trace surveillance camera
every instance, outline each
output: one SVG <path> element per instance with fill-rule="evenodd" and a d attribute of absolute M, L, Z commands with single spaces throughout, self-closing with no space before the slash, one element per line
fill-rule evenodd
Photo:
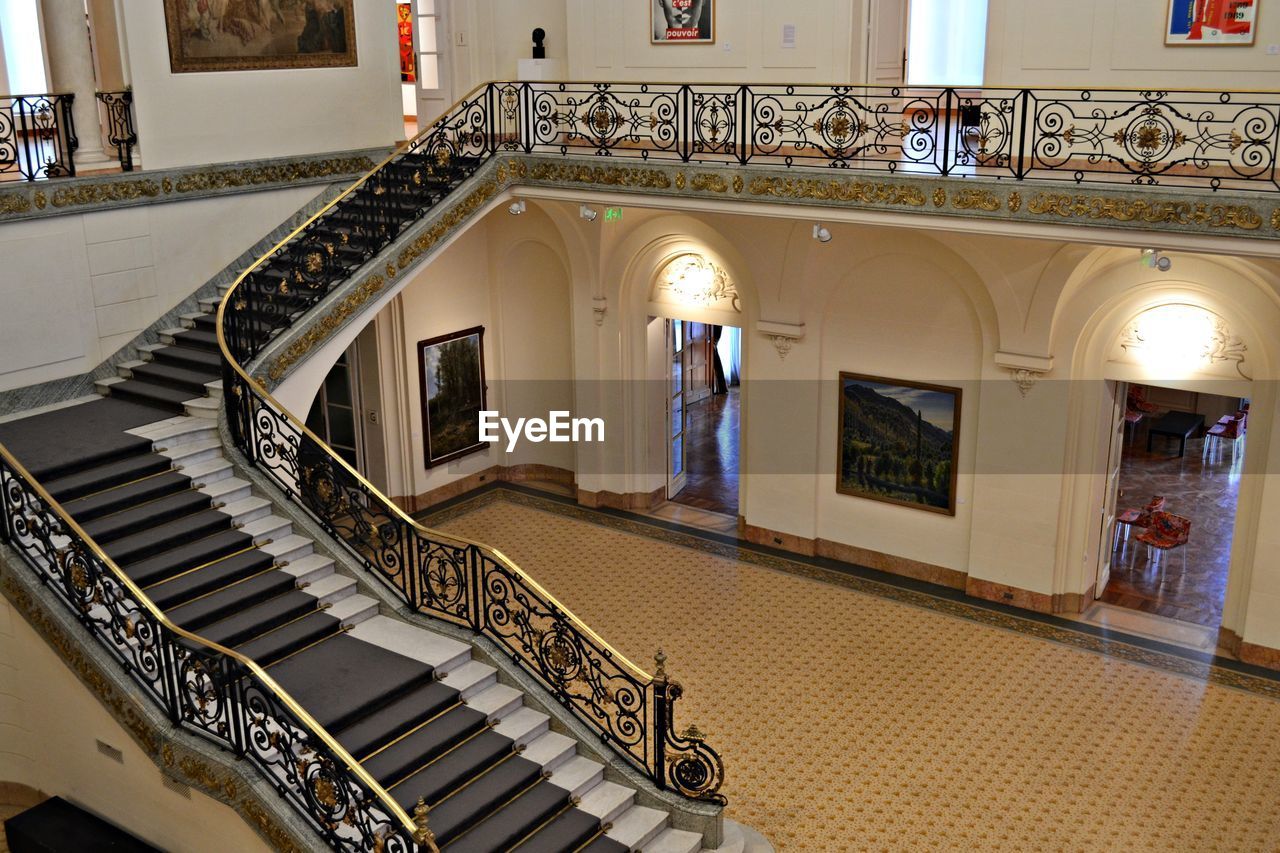
<path fill-rule="evenodd" d="M 826 243 L 832 240 L 831 232 L 825 227 L 819 223 L 815 223 L 813 227 L 813 238 L 822 243 Z"/>
<path fill-rule="evenodd" d="M 580 217 L 589 222 L 595 221 L 598 216 L 598 211 L 595 210 L 584 204 L 580 206 Z"/>
<path fill-rule="evenodd" d="M 525 200 L 516 200 L 508 208 L 510 215 L 521 215 L 526 211 L 527 205 Z"/>
<path fill-rule="evenodd" d="M 1162 255 L 1156 260 L 1155 265 L 1157 269 L 1163 272 L 1167 272 L 1171 269 L 1172 263 L 1171 259 Z"/>

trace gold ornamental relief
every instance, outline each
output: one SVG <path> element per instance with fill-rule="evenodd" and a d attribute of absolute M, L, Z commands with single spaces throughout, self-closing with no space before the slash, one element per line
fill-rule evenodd
<path fill-rule="evenodd" d="M 994 212 L 1000 210 L 1002 205 L 1000 199 L 992 192 L 985 190 L 967 188 L 958 191 L 952 201 L 952 206 L 958 209 L 967 210 L 980 210 L 988 212 Z"/>
<path fill-rule="evenodd" d="M 273 362 L 268 374 L 273 381 L 278 381 L 298 361 L 314 348 L 324 341 L 367 302 L 383 289 L 386 280 L 380 275 L 376 274 L 369 277 L 351 293 L 344 298 L 318 323 L 309 328 L 299 339 L 295 341 Z"/>
<path fill-rule="evenodd" d="M 788 199 L 807 199 L 825 201 L 838 201 L 897 206 L 923 207 L 929 202 L 923 191 L 917 187 L 878 183 L 866 183 L 855 180 L 828 180 L 773 177 L 755 177 L 748 183 L 748 190 L 752 195 Z"/>
<path fill-rule="evenodd" d="M 60 188 L 52 194 L 52 203 L 56 208 L 158 197 L 161 192 L 160 185 L 154 180 L 144 179 L 140 180 L 105 182 Z"/>
<path fill-rule="evenodd" d="M 31 209 L 32 203 L 24 194 L 18 193 L 6 193 L 0 195 L 0 215 L 26 212 Z"/>
<path fill-rule="evenodd" d="M 1108 197 L 1092 197 L 1041 192 L 1026 205 L 1029 212 L 1037 215 L 1125 222 L 1144 222 L 1150 224 L 1196 225 L 1212 228 L 1229 228 L 1250 231 L 1260 230 L 1264 219 L 1255 209 L 1247 205 L 1210 204 L 1202 202 L 1172 201 L 1153 201 Z"/>
<path fill-rule="evenodd" d="M 722 194 L 727 192 L 729 188 L 728 182 L 721 175 L 703 173 L 695 175 L 690 182 L 690 186 L 692 189 L 704 192 L 713 192 Z"/>

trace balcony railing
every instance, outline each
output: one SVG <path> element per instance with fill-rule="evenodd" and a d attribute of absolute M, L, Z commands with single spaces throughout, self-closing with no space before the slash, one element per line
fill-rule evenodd
<path fill-rule="evenodd" d="M 0 95 L 0 180 L 9 177 L 31 180 L 75 175 L 73 155 L 78 146 L 72 114 L 73 93 L 28 95 Z"/>
<path fill-rule="evenodd" d="M 98 92 L 96 96 L 106 114 L 103 124 L 108 142 L 114 146 L 123 172 L 133 171 L 133 149 L 138 140 L 132 113 L 133 93 L 127 89 L 122 91 Z"/>

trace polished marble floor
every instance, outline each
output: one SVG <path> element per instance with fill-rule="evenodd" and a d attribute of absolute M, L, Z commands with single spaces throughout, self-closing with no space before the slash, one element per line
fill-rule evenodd
<path fill-rule="evenodd" d="M 1164 555 L 1162 569 L 1148 562 L 1145 546 L 1135 540 L 1113 553 L 1110 581 L 1100 598 L 1104 602 L 1216 629 L 1221 622 L 1241 469 L 1239 462 L 1233 465 L 1231 451 L 1227 450 L 1219 462 L 1202 462 L 1203 438 L 1188 440 L 1184 457 L 1175 457 L 1177 443 L 1156 441 L 1152 452 L 1147 452 L 1145 423 L 1141 423 L 1123 453 L 1118 508 L 1141 507 L 1154 495 L 1166 496 L 1166 511 L 1192 519 L 1189 543 Z"/>
<path fill-rule="evenodd" d="M 1002 613 L 988 606 L 896 588 L 712 538 L 682 534 L 633 516 L 589 510 L 566 501 L 494 490 L 441 511 L 429 523 L 499 547 L 625 655 L 647 668 L 662 647 L 668 672 L 686 688 L 675 712 L 678 729 L 695 722 L 724 758 L 728 816 L 760 830 L 782 851 L 941 850 L 1075 851 L 1280 850 L 1280 815 L 1274 808 L 1280 765 L 1274 733 L 1280 725 L 1280 685 L 1140 647 L 1133 641 L 1054 626 L 1050 620 Z"/>
<path fill-rule="evenodd" d="M 688 407 L 685 436 L 686 450 L 687 484 L 672 500 L 688 506 L 736 517 L 738 509 L 740 399 L 738 387 L 733 387 L 727 394 L 710 396 Z"/>

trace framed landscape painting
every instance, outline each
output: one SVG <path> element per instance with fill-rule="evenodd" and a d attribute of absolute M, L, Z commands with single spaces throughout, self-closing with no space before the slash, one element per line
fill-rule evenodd
<path fill-rule="evenodd" d="M 171 67 L 173 73 L 353 66 L 357 64 L 354 18 L 354 0 L 163 0 Z"/>
<path fill-rule="evenodd" d="M 1169 0 L 1169 10 L 1165 33 L 1165 44 L 1183 46 L 1231 46 L 1252 45 L 1255 40 L 1259 0 Z"/>
<path fill-rule="evenodd" d="M 479 439 L 479 412 L 485 408 L 486 392 L 483 358 L 483 327 L 476 327 L 422 341 L 418 344 L 425 466 L 428 468 L 490 446 Z"/>
<path fill-rule="evenodd" d="M 712 44 L 715 40 L 715 0 L 650 0 L 651 14 L 651 44 Z"/>
<path fill-rule="evenodd" d="M 837 492 L 882 501 L 940 513 L 955 515 L 958 435 L 962 389 L 841 372 L 839 379 L 840 392 L 837 473 Z"/>

